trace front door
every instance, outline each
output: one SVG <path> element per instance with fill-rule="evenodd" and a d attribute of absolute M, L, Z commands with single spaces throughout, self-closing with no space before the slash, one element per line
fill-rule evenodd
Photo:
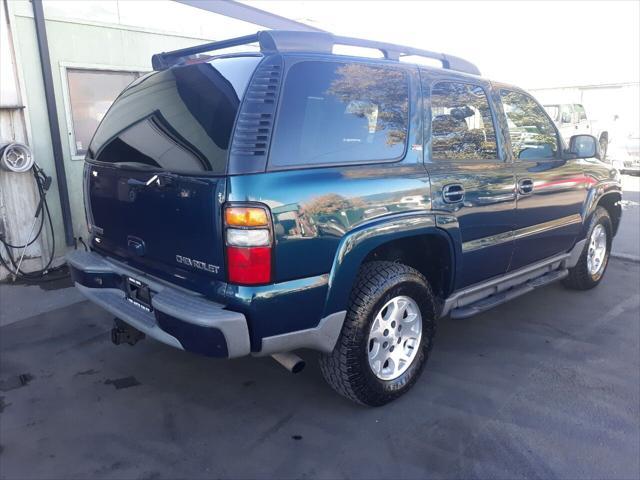
<path fill-rule="evenodd" d="M 427 144 L 425 159 L 431 182 L 433 208 L 436 213 L 457 220 L 459 240 L 462 246 L 459 256 L 455 285 L 457 289 L 506 273 L 513 251 L 512 231 L 515 221 L 515 180 L 512 165 L 506 161 L 496 135 L 495 114 L 488 100 L 491 85 L 480 80 L 471 82 L 467 79 L 459 79 L 428 72 L 422 75 L 424 97 L 430 99 L 426 106 L 428 120 L 426 134 Z"/>
<path fill-rule="evenodd" d="M 586 194 L 583 170 L 578 160 L 562 158 L 561 144 L 558 133 L 550 118 L 541 106 L 531 96 L 520 91 L 501 88 L 500 96 L 508 127 L 517 183 L 517 202 L 516 227 L 514 231 L 515 251 L 509 270 L 513 270 L 568 250 L 573 246 L 582 226 L 581 210 Z"/>

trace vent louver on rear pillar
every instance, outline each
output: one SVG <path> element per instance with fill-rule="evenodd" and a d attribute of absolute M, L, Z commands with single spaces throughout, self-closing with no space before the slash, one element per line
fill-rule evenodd
<path fill-rule="evenodd" d="M 273 129 L 274 117 L 279 94 L 282 75 L 282 57 L 277 55 L 265 59 L 256 70 L 247 89 L 236 124 L 233 136 L 229 160 L 228 174 L 265 172 L 268 151 Z"/>

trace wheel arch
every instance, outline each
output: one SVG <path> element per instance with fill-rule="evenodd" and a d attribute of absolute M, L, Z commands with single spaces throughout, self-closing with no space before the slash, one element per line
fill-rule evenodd
<path fill-rule="evenodd" d="M 455 271 L 455 252 L 452 239 L 446 231 L 436 226 L 435 216 L 431 214 L 412 214 L 387 217 L 363 226 L 345 235 L 340 244 L 333 263 L 329 279 L 328 290 L 323 315 L 346 309 L 353 284 L 362 264 L 371 260 L 384 260 L 405 263 L 419 271 L 429 280 L 438 296 L 445 295 L 450 292 L 453 284 Z"/>
<path fill-rule="evenodd" d="M 622 214 L 622 205 L 621 207 L 622 194 L 617 183 L 615 185 L 609 183 L 602 184 L 590 190 L 583 214 L 583 230 L 580 238 L 584 238 L 586 235 L 590 219 L 597 207 L 601 206 L 607 211 L 611 219 L 613 230 L 613 235 L 615 235 L 619 227 Z"/>
<path fill-rule="evenodd" d="M 610 193 L 603 195 L 598 201 L 596 205 L 606 209 L 612 222 L 613 234 L 615 236 L 619 227 L 622 214 L 622 208 L 621 204 L 622 196 L 620 192 L 610 192 Z"/>

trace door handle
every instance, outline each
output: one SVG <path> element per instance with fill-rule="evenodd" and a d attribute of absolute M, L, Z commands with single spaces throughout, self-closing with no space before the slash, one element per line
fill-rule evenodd
<path fill-rule="evenodd" d="M 443 197 L 445 203 L 457 203 L 463 201 L 465 193 L 464 188 L 461 184 L 450 184 L 443 187 L 442 193 Z"/>
<path fill-rule="evenodd" d="M 527 195 L 533 192 L 534 188 L 534 183 L 532 179 L 524 178 L 525 179 L 520 179 L 518 182 L 518 192 L 522 195 Z"/>

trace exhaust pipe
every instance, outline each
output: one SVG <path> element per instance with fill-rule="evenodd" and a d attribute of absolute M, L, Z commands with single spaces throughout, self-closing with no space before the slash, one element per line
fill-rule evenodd
<path fill-rule="evenodd" d="M 300 372 L 304 369 L 305 365 L 305 361 L 297 355 L 288 351 L 283 353 L 275 353 L 270 356 L 286 369 L 292 373 L 296 374 Z"/>

